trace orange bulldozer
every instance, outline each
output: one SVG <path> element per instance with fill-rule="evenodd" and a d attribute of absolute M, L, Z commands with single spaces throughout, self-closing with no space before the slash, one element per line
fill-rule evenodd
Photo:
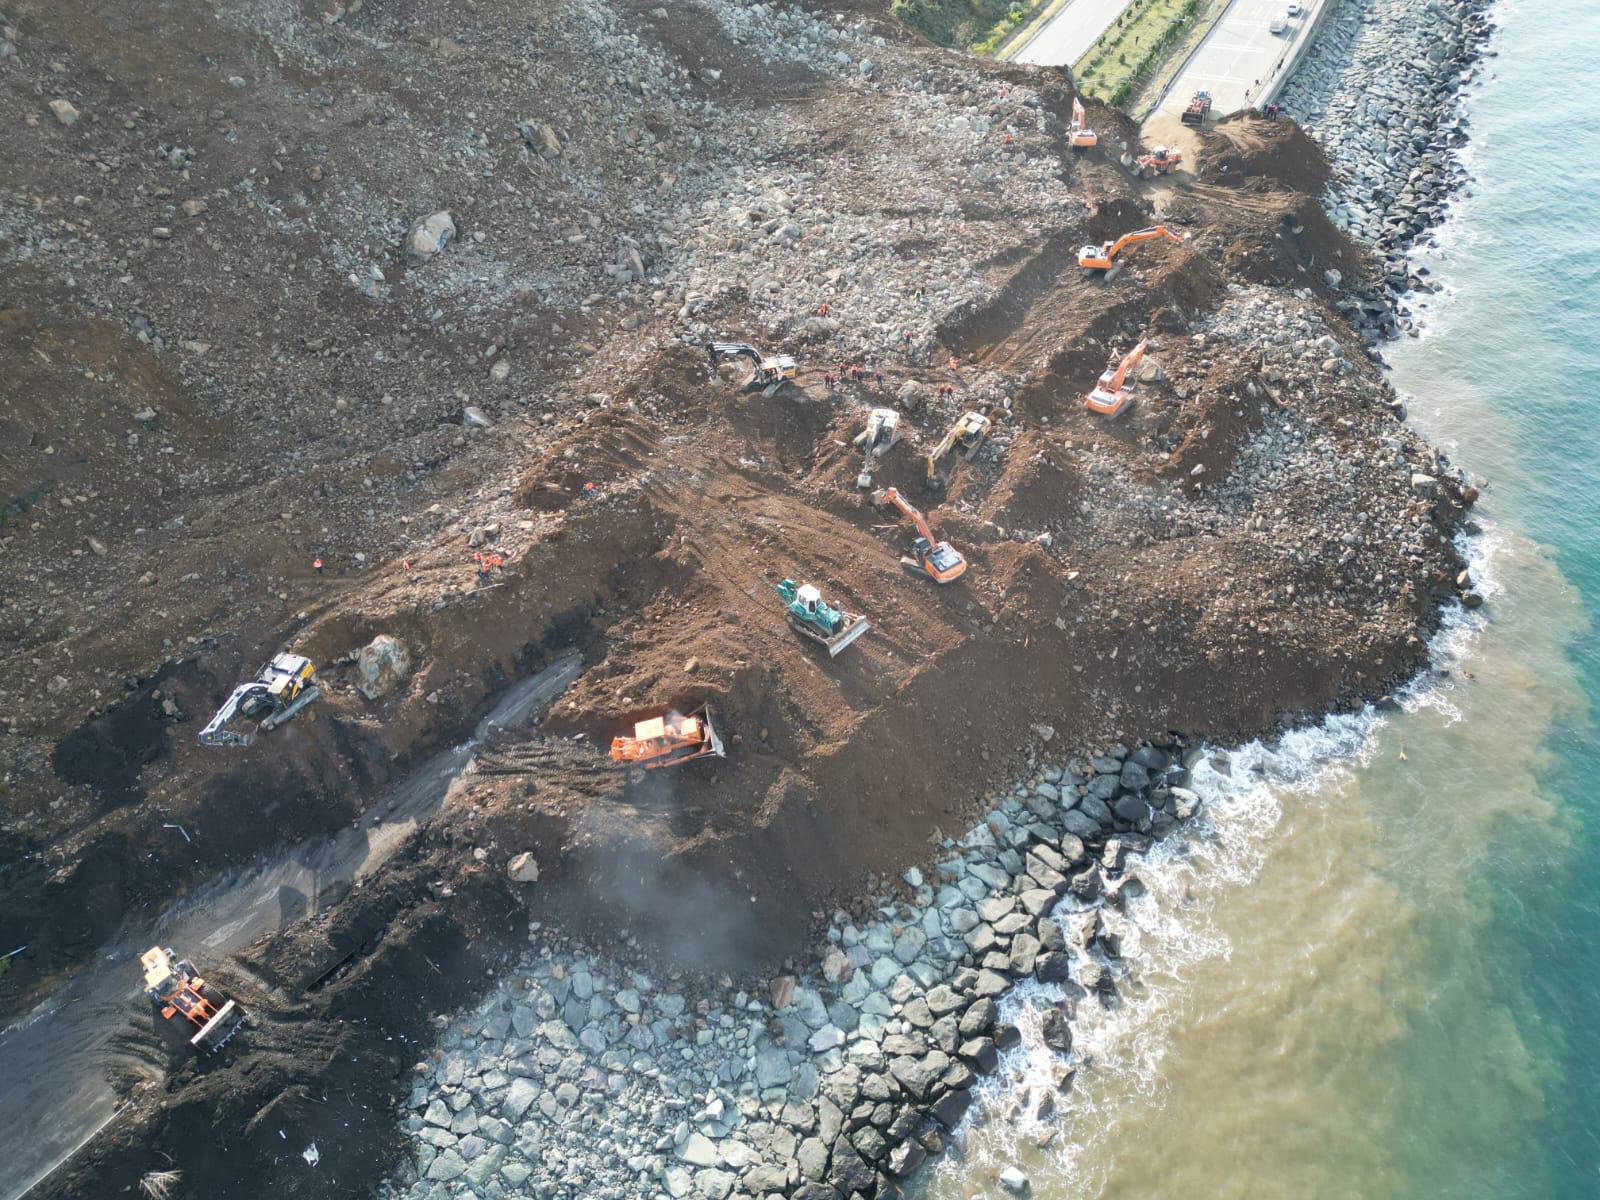
<path fill-rule="evenodd" d="M 687 714 L 672 711 L 635 723 L 633 736 L 616 736 L 611 740 L 610 759 L 625 765 L 640 766 L 648 769 L 677 765 L 705 757 L 725 757 L 724 744 L 712 725 L 710 706 L 703 705 Z"/>

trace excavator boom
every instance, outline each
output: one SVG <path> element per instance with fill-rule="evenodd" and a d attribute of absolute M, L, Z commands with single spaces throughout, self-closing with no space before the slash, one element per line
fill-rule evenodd
<path fill-rule="evenodd" d="M 1070 144 L 1075 148 L 1086 148 L 1095 146 L 1098 140 L 1096 132 L 1085 128 L 1086 114 L 1081 101 L 1075 97 L 1073 101 L 1072 121 L 1069 133 Z"/>
<path fill-rule="evenodd" d="M 1128 247 L 1142 242 L 1161 238 L 1181 244 L 1187 242 L 1189 235 L 1176 233 L 1164 225 L 1156 225 L 1125 234 L 1114 241 L 1105 243 L 1100 246 L 1084 246 L 1079 253 L 1079 266 L 1087 270 L 1110 270 L 1119 254 Z"/>
<path fill-rule="evenodd" d="M 1085 399 L 1086 408 L 1103 416 L 1114 417 L 1120 414 L 1135 398 L 1132 387 L 1125 384 L 1129 376 L 1141 362 L 1148 344 L 1148 339 L 1142 339 L 1132 351 L 1124 357 L 1115 371 L 1108 370 L 1101 375 L 1098 382 Z"/>
<path fill-rule="evenodd" d="M 873 494 L 875 503 L 894 507 L 912 522 L 919 533 L 913 547 L 915 557 L 907 556 L 901 558 L 901 565 L 912 573 L 925 576 L 941 584 L 952 582 L 964 574 L 968 564 L 964 557 L 947 542 L 937 541 L 921 512 L 903 498 L 896 488 L 891 487 Z"/>

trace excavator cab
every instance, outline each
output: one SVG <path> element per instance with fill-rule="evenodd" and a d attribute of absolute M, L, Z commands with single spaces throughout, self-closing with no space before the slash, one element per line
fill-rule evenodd
<path fill-rule="evenodd" d="M 1090 411 L 1106 417 L 1117 417 L 1136 399 L 1133 387 L 1127 383 L 1128 378 L 1139 366 L 1148 344 L 1148 339 L 1142 339 L 1116 368 L 1106 370 L 1099 378 L 1096 385 L 1086 397 L 1085 404 Z"/>
<path fill-rule="evenodd" d="M 789 355 L 763 355 L 755 346 L 745 343 L 709 342 L 706 346 L 710 371 L 714 379 L 719 364 L 726 357 L 746 357 L 751 361 L 753 373 L 743 386 L 762 389 L 764 395 L 769 396 L 785 383 L 798 377 L 797 361 Z"/>
<path fill-rule="evenodd" d="M 1081 101 L 1075 96 L 1072 107 L 1072 118 L 1069 134 L 1070 145 L 1074 148 L 1092 148 L 1098 143 L 1097 133 L 1085 127 L 1086 113 Z"/>
<path fill-rule="evenodd" d="M 1181 244 L 1189 241 L 1189 234 L 1177 234 L 1163 224 L 1129 232 L 1114 241 L 1105 242 L 1098 246 L 1090 245 L 1081 247 L 1078 258 L 1079 267 L 1090 272 L 1107 272 L 1111 271 L 1119 254 L 1128 247 L 1149 240 L 1161 238 Z"/>

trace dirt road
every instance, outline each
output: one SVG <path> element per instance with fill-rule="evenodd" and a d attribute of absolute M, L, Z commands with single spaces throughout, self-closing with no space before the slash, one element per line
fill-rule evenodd
<path fill-rule="evenodd" d="M 0 1197 L 17 1200 L 118 1115 L 117 1098 L 107 1078 L 117 1067 L 148 1074 L 154 1066 L 132 1051 L 129 1036 L 150 1012 L 139 991 L 138 953 L 155 940 L 193 958 L 202 971 L 256 939 L 326 907 L 378 867 L 443 804 L 455 781 L 472 765 L 474 749 L 495 730 L 529 724 L 581 673 L 581 657 L 570 652 L 541 672 L 509 688 L 466 743 L 438 753 L 373 806 L 359 824 L 275 860 L 219 880 L 172 906 L 152 928 L 127 928 L 98 955 L 98 966 L 81 973 L 26 1017 L 0 1033 L 0 1126 L 8 1130 L 9 1149 L 0 1165 Z"/>

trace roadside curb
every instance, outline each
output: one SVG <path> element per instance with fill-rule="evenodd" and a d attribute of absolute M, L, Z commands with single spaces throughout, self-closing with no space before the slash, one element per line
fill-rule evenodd
<path fill-rule="evenodd" d="M 994 54 L 995 59 L 1001 61 L 1015 61 L 1017 55 L 1021 53 L 1057 15 L 1074 0 L 1051 0 L 1029 22 L 1011 35 Z M 1070 71 L 1071 64 L 1065 64 Z"/>
<path fill-rule="evenodd" d="M 1288 52 L 1282 59 L 1283 68 L 1274 72 L 1259 96 L 1254 98 L 1253 107 L 1259 108 L 1272 101 L 1293 74 L 1301 58 L 1315 42 L 1326 14 L 1337 4 L 1338 0 L 1310 0 L 1311 12 L 1308 20 Z"/>

